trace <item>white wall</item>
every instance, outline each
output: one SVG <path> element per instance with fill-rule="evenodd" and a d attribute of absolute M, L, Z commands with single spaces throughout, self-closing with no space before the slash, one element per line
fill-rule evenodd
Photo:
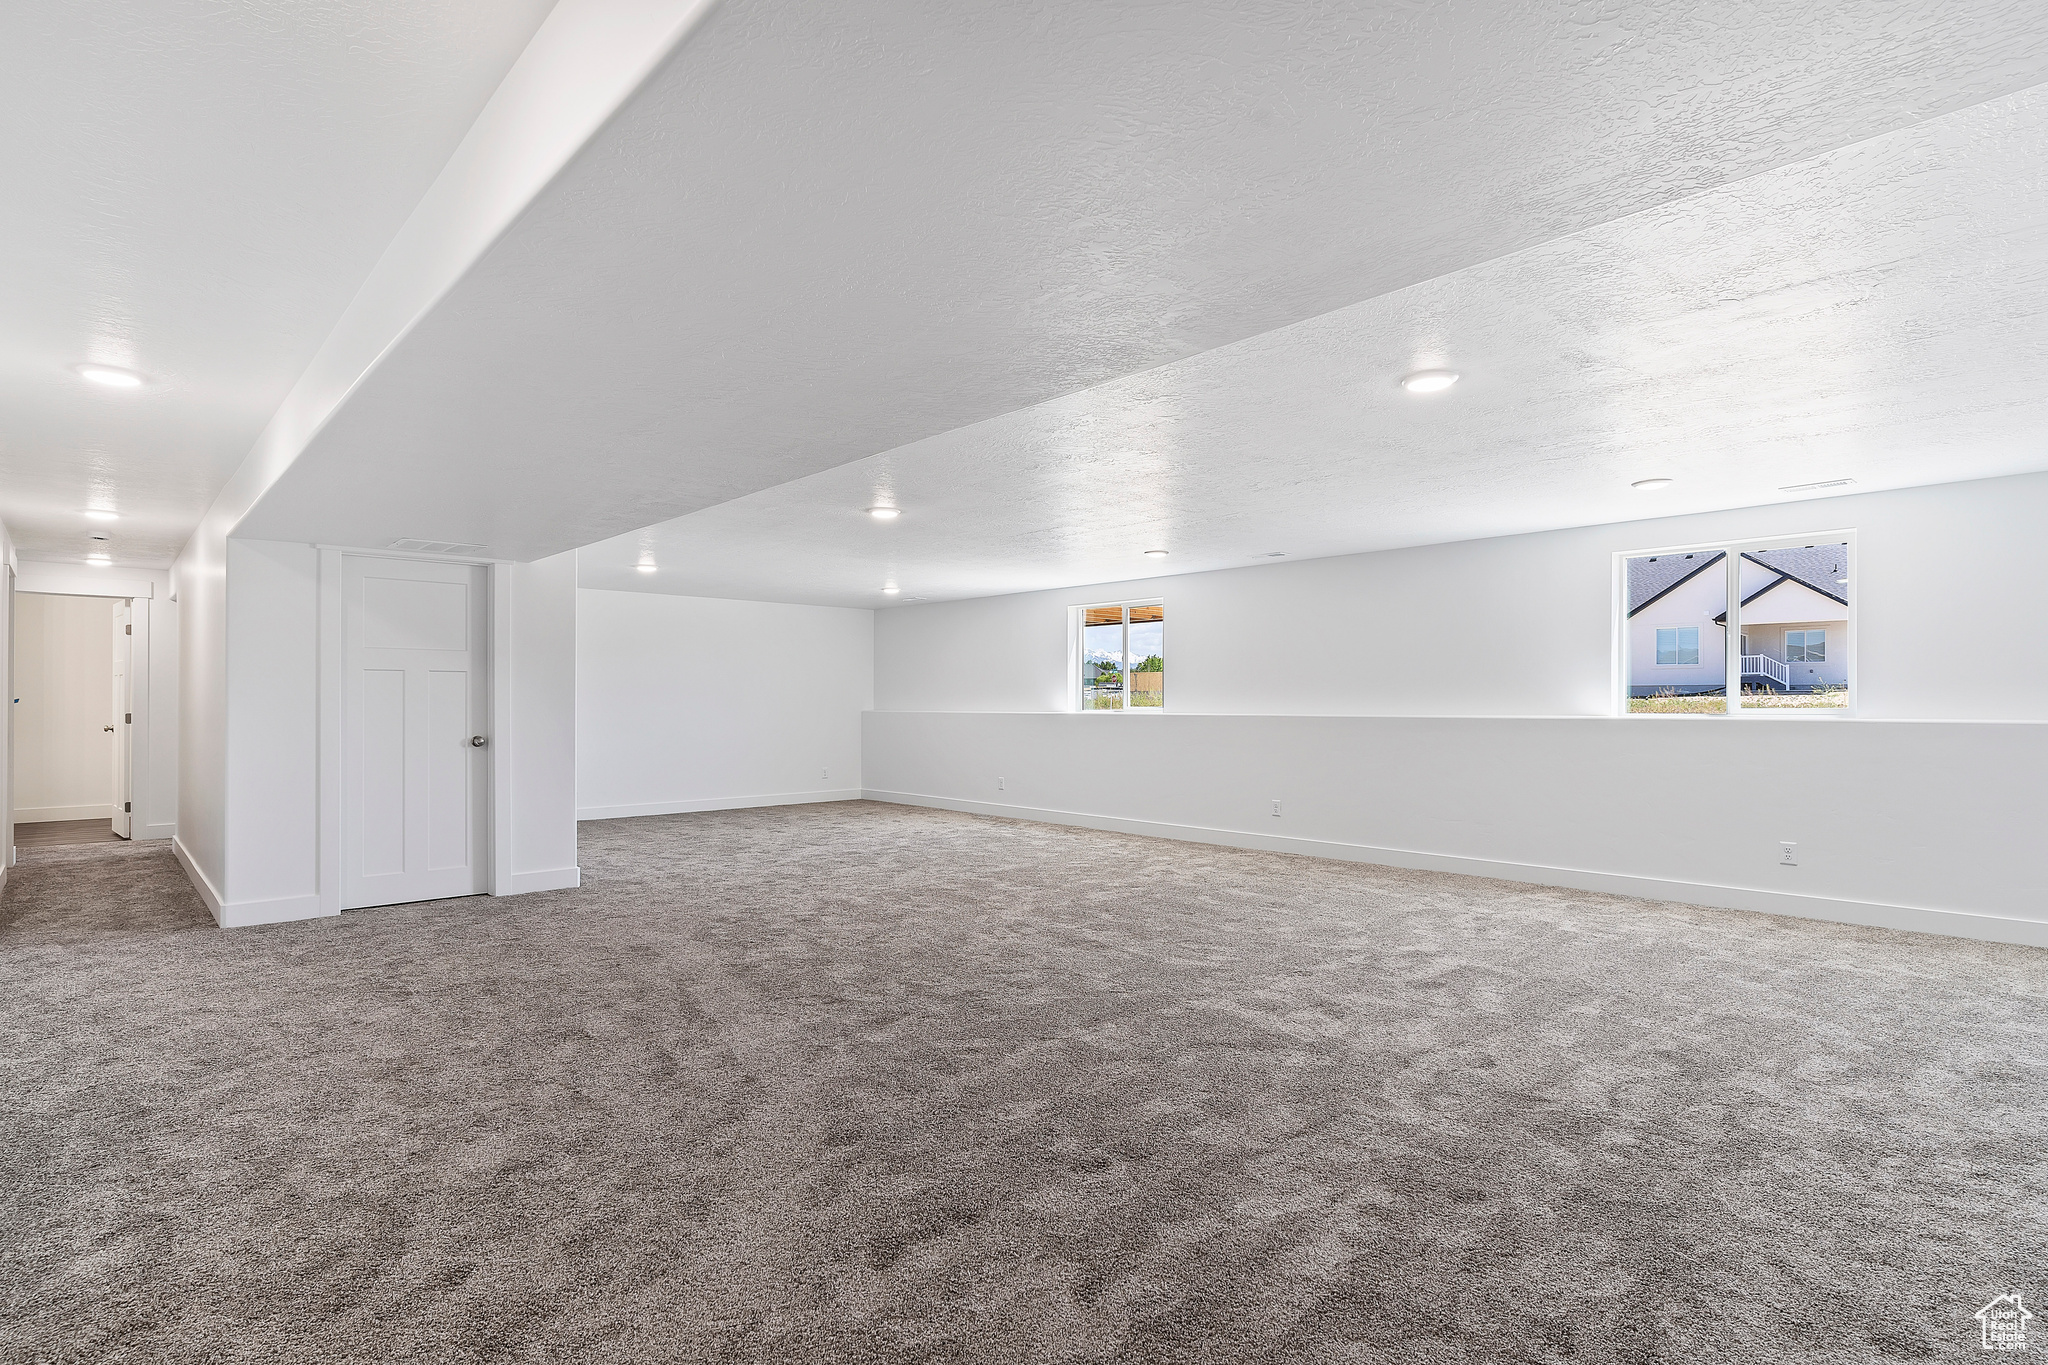
<path fill-rule="evenodd" d="M 584 589 L 578 592 L 576 779 L 581 819 L 855 798 L 861 793 L 861 715 L 873 706 L 873 611 L 687 597 L 662 594 Z"/>
<path fill-rule="evenodd" d="M 2048 590 L 2040 565 L 2039 528 L 2048 524 L 2048 473 L 1742 510 L 977 600 L 881 610 L 876 620 L 876 706 L 883 711 L 1045 712 L 1069 706 L 1067 607 L 1087 602 L 1161 596 L 1167 604 L 1168 699 L 1180 713 L 1457 716 L 1604 715 L 1612 711 L 1613 553 L 1839 529 L 1857 529 L 1858 713 L 1867 718 L 2048 720 Z M 1306 641 L 1323 663 L 1311 676 L 1290 676 L 1274 662 L 1304 648 Z M 1987 662 L 1956 644 L 1996 639 L 1999 656 Z"/>
<path fill-rule="evenodd" d="M 180 860 L 218 920 L 226 926 L 281 922 L 338 912 L 322 893 L 321 634 L 320 551 L 311 545 L 237 538 L 213 546 L 195 534 L 176 569 L 184 638 L 182 682 L 184 733 L 179 792 L 185 822 L 177 840 Z M 576 885 L 573 728 L 574 562 L 570 555 L 497 570 L 494 629 L 506 632 L 509 668 L 494 684 L 494 701 L 506 714 L 493 725 L 502 744 L 493 809 L 504 809 L 507 837 L 494 840 L 494 881 L 500 894 Z"/>
<path fill-rule="evenodd" d="M 311 545 L 236 539 L 227 542 L 225 667 L 227 684 L 226 734 L 225 881 L 219 888 L 229 907 L 227 923 L 275 922 L 319 915 L 319 760 L 319 560 Z"/>
<path fill-rule="evenodd" d="M 2048 724 L 2022 723 L 1628 717 L 1568 719 L 921 714 L 873 712 L 867 719 L 866 773 L 872 797 L 1176 837 L 2048 946 L 2048 869 L 2037 853 L 2048 810 L 2039 775 L 2048 768 Z M 1777 866 L 1784 840 L 1797 844 L 1798 867 Z"/>
<path fill-rule="evenodd" d="M 138 622 L 147 614 L 147 714 L 137 714 L 138 724 L 147 719 L 147 730 L 135 736 L 137 751 L 132 782 L 133 814 L 130 837 L 137 840 L 172 840 L 178 831 L 181 739 L 181 634 L 179 605 L 171 598 L 169 570 L 152 570 L 153 594 L 147 601 L 136 599 Z M 140 639 L 144 633 L 138 623 L 136 634 Z"/>
<path fill-rule="evenodd" d="M 500 798 L 511 801 L 510 847 L 500 852 L 498 894 L 574 887 L 580 883 L 576 838 L 577 602 L 575 554 L 570 552 L 510 567 L 500 580 L 509 586 L 510 600 L 500 618 L 510 617 L 510 675 L 499 694 L 511 712 L 511 763 L 501 768 Z"/>
<path fill-rule="evenodd" d="M 2048 474 L 1764 508 L 878 612 L 875 713 L 865 723 L 864 776 L 871 797 L 1726 905 L 2048 944 L 2048 875 L 2035 850 L 2048 819 L 2048 576 L 2038 570 L 2038 528 L 2048 524 Z M 1858 716 L 1613 717 L 1614 552 L 1837 529 L 1858 530 Z M 1068 714 L 1069 605 L 1145 596 L 1166 601 L 1169 715 Z M 1951 639 L 1997 639 L 2001 656 L 1988 667 L 1941 646 Z M 1299 679 L 1275 662 L 1310 647 L 1325 663 Z M 1799 867 L 1775 866 L 1781 839 L 1800 845 Z"/>
<path fill-rule="evenodd" d="M 14 813 L 17 823 L 110 818 L 112 812 L 114 733 L 106 728 L 119 722 L 112 698 L 113 628 L 117 599 L 22 592 L 16 598 Z"/>
<path fill-rule="evenodd" d="M 173 845 L 182 866 L 216 917 L 220 914 L 226 877 L 227 769 L 227 681 L 226 540 L 202 523 L 173 565 L 172 582 L 177 603 L 179 735 L 177 801 L 178 823 Z"/>

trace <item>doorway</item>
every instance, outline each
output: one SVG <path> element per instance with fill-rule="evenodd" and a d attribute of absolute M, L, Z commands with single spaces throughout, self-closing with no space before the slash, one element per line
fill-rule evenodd
<path fill-rule="evenodd" d="M 125 841 L 132 834 L 133 770 L 133 605 L 131 599 L 19 591 L 14 596 L 13 684 L 10 707 L 13 730 L 11 775 L 15 845 L 25 848 L 63 844 Z"/>

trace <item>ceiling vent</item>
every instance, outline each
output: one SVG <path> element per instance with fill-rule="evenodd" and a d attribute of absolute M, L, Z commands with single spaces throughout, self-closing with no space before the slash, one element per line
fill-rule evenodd
<path fill-rule="evenodd" d="M 397 551 L 451 555 L 480 554 L 486 547 L 480 544 L 469 544 L 419 539 L 400 539 L 390 543 L 388 548 Z"/>
<path fill-rule="evenodd" d="M 1801 492 L 1822 490 L 1850 486 L 1857 482 L 1852 478 L 1841 478 L 1831 480 L 1812 482 L 1788 486 L 1781 486 L 1779 492 Z"/>

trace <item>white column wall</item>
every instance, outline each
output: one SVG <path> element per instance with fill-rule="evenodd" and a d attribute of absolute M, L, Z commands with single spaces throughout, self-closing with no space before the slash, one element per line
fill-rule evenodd
<path fill-rule="evenodd" d="M 574 887 L 581 881 L 577 857 L 575 784 L 576 764 L 577 673 L 575 660 L 577 596 L 575 554 L 569 552 L 531 563 L 510 566 L 511 676 L 508 689 L 511 712 L 509 795 L 512 804 L 511 845 L 498 888 L 500 894 Z"/>
<path fill-rule="evenodd" d="M 177 565 L 182 645 L 183 734 L 178 791 L 186 819 L 177 841 L 180 860 L 217 919 L 226 926 L 282 922 L 333 913 L 321 895 L 320 626 L 319 550 L 311 545 L 243 539 L 208 544 L 196 535 Z M 509 837 L 497 851 L 500 894 L 576 885 L 574 786 L 574 561 L 566 554 L 533 564 L 505 566 L 494 579 L 510 596 L 496 625 L 510 632 L 506 716 L 494 719 L 495 739 L 505 746 L 506 778 L 493 797 L 509 802 Z"/>
<path fill-rule="evenodd" d="M 131 837 L 137 840 L 171 840 L 178 833 L 181 741 L 181 632 L 179 604 L 171 598 L 169 571 L 153 571 L 155 591 L 150 600 L 135 602 L 139 614 L 145 612 L 149 623 L 147 651 L 148 701 L 147 732 L 136 737 L 140 749 L 134 775 Z"/>
<path fill-rule="evenodd" d="M 318 879 L 319 688 L 318 553 L 311 545 L 236 539 L 227 543 L 226 652 L 227 699 L 226 726 L 226 881 L 220 889 L 226 903 L 224 924 L 254 924 L 306 918 L 321 914 Z"/>
<path fill-rule="evenodd" d="M 173 845 L 182 867 L 218 918 L 226 876 L 227 698 L 226 539 L 202 533 L 194 534 L 173 566 L 172 577 L 178 605 L 179 681 L 178 827 Z"/>
<path fill-rule="evenodd" d="M 578 592 L 576 780 L 580 818 L 587 819 L 859 798 L 861 791 L 861 715 L 873 706 L 873 612 L 867 610 L 697 598 L 657 593 L 584 589 Z"/>

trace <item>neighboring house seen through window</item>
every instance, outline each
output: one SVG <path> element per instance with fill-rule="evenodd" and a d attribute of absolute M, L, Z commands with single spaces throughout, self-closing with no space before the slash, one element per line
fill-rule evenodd
<path fill-rule="evenodd" d="M 1832 538 L 1810 543 L 1755 542 L 1620 556 L 1622 708 L 1630 714 L 1726 714 L 1730 712 L 1845 711 L 1852 700 L 1851 540 Z"/>
<path fill-rule="evenodd" d="M 1079 681 L 1080 708 L 1087 711 L 1155 710 L 1165 707 L 1164 677 L 1163 604 L 1152 602 L 1095 606 L 1080 608 Z"/>

